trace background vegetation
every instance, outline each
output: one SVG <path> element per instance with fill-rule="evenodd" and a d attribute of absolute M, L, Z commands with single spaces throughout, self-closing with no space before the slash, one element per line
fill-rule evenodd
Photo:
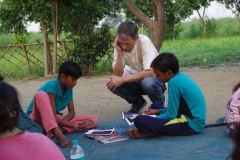
<path fill-rule="evenodd" d="M 160 52 L 171 52 L 175 54 L 179 59 L 180 65 L 182 67 L 204 67 L 227 66 L 240 66 L 240 36 L 235 32 L 235 26 L 236 18 L 226 18 L 218 19 L 208 18 L 206 21 L 208 34 L 203 36 L 202 32 L 202 23 L 198 20 L 187 22 L 181 22 L 181 31 L 179 35 L 173 40 L 170 38 L 165 38 Z M 10 44 L 23 42 L 26 43 L 33 43 L 38 41 L 42 41 L 42 32 L 31 32 L 27 34 L 18 38 L 20 39 L 16 41 L 16 37 L 12 34 L 0 34 L 0 45 Z M 111 74 L 111 64 L 109 64 L 108 59 L 110 57 L 103 56 L 92 70 L 92 75 Z M 112 37 L 116 35 L 116 27 L 112 27 L 110 31 L 111 31 Z M 148 35 L 149 34 L 148 30 L 144 27 L 144 34 Z M 62 34 L 62 39 L 67 39 L 67 35 Z M 53 35 L 50 35 L 48 39 L 53 40 Z M 139 33 L 142 33 L 142 29 L 139 25 Z"/>

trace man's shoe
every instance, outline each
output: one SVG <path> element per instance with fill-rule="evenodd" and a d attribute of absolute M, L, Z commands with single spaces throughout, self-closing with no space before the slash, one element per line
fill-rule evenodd
<path fill-rule="evenodd" d="M 133 103 L 130 110 L 129 109 L 128 113 L 139 113 L 139 111 L 145 107 L 147 103 L 148 102 L 144 99 L 141 103 Z"/>

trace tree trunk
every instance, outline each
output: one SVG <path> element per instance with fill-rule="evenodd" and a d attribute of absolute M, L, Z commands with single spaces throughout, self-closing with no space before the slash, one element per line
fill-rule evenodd
<path fill-rule="evenodd" d="M 91 75 L 91 62 L 88 66 L 88 76 L 90 79 Z"/>
<path fill-rule="evenodd" d="M 57 15 L 56 16 L 55 18 L 55 13 L 54 11 L 55 5 L 57 9 L 57 2 L 55 2 L 51 1 L 51 5 L 52 19 L 53 24 L 54 38 L 54 58 L 53 69 L 53 73 L 56 74 L 57 72 L 57 22 L 56 24 L 57 17 L 56 19 Z"/>
<path fill-rule="evenodd" d="M 164 8 L 163 1 L 161 0 L 152 0 L 154 17 L 154 21 L 150 18 L 148 16 L 135 6 L 131 0 L 124 0 L 125 3 L 128 8 L 141 22 L 145 26 L 149 29 L 150 33 L 150 38 L 157 50 L 159 51 L 162 45 L 164 38 L 164 34 L 166 21 L 166 17 Z"/>
<path fill-rule="evenodd" d="M 172 40 L 176 39 L 175 38 L 175 33 L 174 26 L 173 24 L 172 31 Z"/>
<path fill-rule="evenodd" d="M 238 33 L 239 21 L 240 13 L 239 11 L 236 15 L 236 27 L 235 30 L 236 28 L 236 33 Z"/>
<path fill-rule="evenodd" d="M 197 10 L 198 15 L 202 22 L 203 26 L 204 36 L 206 36 L 206 26 L 204 18 L 204 13 L 203 11 L 203 16 L 200 15 L 199 10 Z M 205 12 L 205 7 L 204 10 Z"/>
<path fill-rule="evenodd" d="M 50 48 L 50 47 L 47 31 L 47 26 L 43 19 L 41 17 L 41 25 L 43 36 L 44 52 L 44 57 L 45 73 L 45 78 L 47 75 L 51 75 L 53 74 L 52 69 L 53 71 L 52 58 Z"/>
<path fill-rule="evenodd" d="M 57 37 L 57 47 L 60 48 L 60 44 L 61 36 L 62 32 L 58 32 Z"/>

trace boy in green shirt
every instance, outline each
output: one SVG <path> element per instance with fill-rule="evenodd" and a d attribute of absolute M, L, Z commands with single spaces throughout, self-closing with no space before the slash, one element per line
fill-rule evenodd
<path fill-rule="evenodd" d="M 82 71 L 80 67 L 74 62 L 70 61 L 66 61 L 60 65 L 58 76 L 53 80 L 47 82 L 41 86 L 31 102 L 27 110 L 27 114 L 45 131 L 47 136 L 51 138 L 53 135 L 57 140 L 59 145 L 63 147 L 72 147 L 71 141 L 64 136 L 62 132 L 71 132 L 73 131 L 87 129 L 96 127 L 98 123 L 98 119 L 95 115 L 79 116 L 75 117 L 75 113 L 73 99 L 73 93 L 72 88 L 77 84 L 77 80 L 82 76 Z M 68 107 L 68 114 L 64 116 L 61 113 L 62 110 Z"/>
<path fill-rule="evenodd" d="M 204 96 L 201 90 L 195 82 L 191 78 L 184 74 L 179 71 L 179 64 L 177 58 L 173 54 L 169 53 L 162 53 L 155 58 L 151 64 L 151 66 L 158 80 L 164 83 L 168 82 L 168 103 L 167 108 L 163 107 L 160 109 L 150 109 L 159 107 L 154 106 L 159 104 L 153 104 L 148 109 L 143 112 L 145 115 L 141 115 L 136 117 L 134 121 L 136 128 L 130 129 L 129 134 L 134 138 L 140 138 L 159 135 L 191 135 L 196 134 L 202 132 L 205 125 L 206 115 L 206 104 Z M 156 115 L 156 117 L 146 116 L 146 115 Z"/>

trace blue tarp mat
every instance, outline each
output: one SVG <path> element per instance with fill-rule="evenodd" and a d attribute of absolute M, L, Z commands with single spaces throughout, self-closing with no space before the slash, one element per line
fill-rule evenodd
<path fill-rule="evenodd" d="M 87 131 L 79 131 L 65 134 L 70 140 L 77 139 L 80 145 L 83 149 L 85 154 L 86 160 L 117 160 L 121 159 L 128 160 L 128 159 L 135 160 L 143 159 L 144 160 L 153 160 L 157 159 L 162 160 L 211 160 L 225 160 L 233 148 L 233 144 L 231 139 L 226 130 L 226 126 L 222 122 L 223 118 L 218 120 L 213 124 L 208 124 L 202 133 L 197 135 L 187 136 L 161 136 L 151 137 L 140 139 L 134 139 L 130 137 L 128 133 L 128 129 L 135 126 L 129 126 L 125 120 L 119 118 L 113 119 L 107 119 L 101 118 L 99 120 L 99 124 L 97 128 L 109 128 L 113 127 L 118 128 L 125 128 L 126 130 L 123 136 L 125 136 L 129 139 L 122 141 L 104 144 L 93 139 L 86 137 L 85 132 Z M 70 148 L 63 148 L 59 147 L 66 159 L 71 159 L 69 158 L 70 152 Z M 51 139 L 55 142 L 57 140 Z"/>

